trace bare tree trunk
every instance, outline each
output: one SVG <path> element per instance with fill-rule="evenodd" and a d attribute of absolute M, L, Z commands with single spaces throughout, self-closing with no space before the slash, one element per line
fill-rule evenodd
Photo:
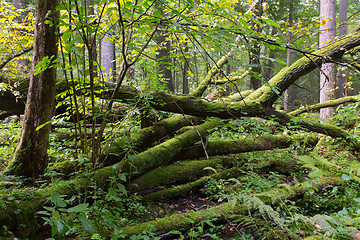
<path fill-rule="evenodd" d="M 183 94 L 189 94 L 189 81 L 188 76 L 189 64 L 187 56 L 188 54 L 189 48 L 187 43 L 186 43 L 184 52 L 185 56 L 183 70 Z"/>
<path fill-rule="evenodd" d="M 294 98 L 294 85 L 292 85 L 285 91 L 284 96 L 283 103 L 284 109 L 287 113 L 289 110 L 289 104 Z M 289 10 L 289 15 L 288 20 L 289 24 L 289 28 L 291 28 L 293 24 L 293 0 L 290 0 L 289 5 L 290 3 Z M 291 64 L 291 49 L 287 48 L 287 66 L 290 66 Z M 289 30 L 287 38 L 287 44 L 291 46 L 292 34 Z"/>
<path fill-rule="evenodd" d="M 335 0 L 320 0 L 320 15 L 321 23 L 320 27 L 319 46 L 321 48 L 329 45 L 329 42 L 333 41 L 336 35 L 336 4 Z M 320 75 L 320 103 L 322 103 L 334 99 L 335 75 L 335 67 L 333 63 L 324 63 L 321 68 Z M 329 119 L 334 111 L 334 108 L 329 108 L 325 108 L 320 110 L 320 118 L 325 119 Z"/>
<path fill-rule="evenodd" d="M 340 0 L 339 7 L 339 36 L 340 38 L 346 35 L 347 33 L 347 0 Z M 346 81 L 346 71 L 344 70 L 339 69 L 337 73 L 337 79 L 336 83 L 337 87 L 336 97 L 339 98 L 343 97 L 347 95 L 344 88 Z"/>
<path fill-rule="evenodd" d="M 20 141 L 13 160 L 8 168 L 11 174 L 20 175 L 28 177 L 37 177 L 43 173 L 48 161 L 48 157 L 47 152 L 49 135 L 51 127 L 50 122 L 54 111 L 55 99 L 56 67 L 54 67 L 54 62 L 57 58 L 57 44 L 58 40 L 57 29 L 57 24 L 59 17 L 59 11 L 55 11 L 61 0 L 38 0 L 37 4 L 35 29 L 34 36 L 34 44 L 32 68 L 32 76 L 31 74 L 27 101 L 25 111 L 25 116 Z M 38 74 L 34 72 L 37 64 L 41 61 L 48 67 Z M 51 24 L 44 22 L 51 21 Z"/>
<path fill-rule="evenodd" d="M 116 63 L 115 58 L 116 60 L 115 51 L 115 46 L 114 42 L 110 39 L 112 35 L 112 31 L 108 29 L 107 29 L 102 38 L 101 37 L 100 48 L 100 64 L 102 67 L 102 77 L 103 77 L 105 81 L 114 82 L 115 82 L 116 72 Z M 105 20 L 106 18 L 108 16 L 105 16 Z"/>
<path fill-rule="evenodd" d="M 92 54 L 94 61 L 97 61 L 98 54 L 97 51 L 96 37 L 94 36 L 95 34 L 93 33 L 92 32 L 93 36 L 91 36 L 89 41 L 90 41 L 91 48 L 92 50 Z M 93 15 L 95 14 L 94 9 L 94 1 L 92 0 L 88 0 L 87 3 L 88 13 L 89 15 Z M 93 64 L 93 73 L 96 78 L 97 75 L 97 64 Z M 114 73 L 115 71 L 117 69 L 114 69 Z M 114 59 L 115 61 L 115 57 L 114 55 Z M 114 64 L 115 66 L 117 65 L 115 64 Z"/>
<path fill-rule="evenodd" d="M 174 85 L 172 77 L 172 73 L 170 69 L 171 65 L 172 65 L 170 57 L 169 58 L 170 52 L 170 43 L 167 39 L 166 41 L 167 35 L 167 33 L 166 26 L 160 26 L 159 29 L 158 34 L 156 38 L 156 42 L 158 46 L 156 57 L 157 62 L 158 66 L 158 71 L 160 75 L 160 80 L 161 78 L 164 83 L 166 83 L 168 89 L 172 92 L 174 92 Z"/>
<path fill-rule="evenodd" d="M 260 44 L 256 40 L 252 40 L 251 47 L 249 55 L 249 64 L 251 68 L 250 84 L 250 88 L 255 90 L 259 88 L 261 85 L 261 78 L 260 57 Z M 255 15 L 259 17 L 262 15 L 262 0 L 261 0 L 257 2 L 256 2 L 253 10 Z M 254 31 L 258 31 L 257 32 L 261 31 L 261 30 L 260 26 L 256 26 L 256 24 L 254 24 Z"/>

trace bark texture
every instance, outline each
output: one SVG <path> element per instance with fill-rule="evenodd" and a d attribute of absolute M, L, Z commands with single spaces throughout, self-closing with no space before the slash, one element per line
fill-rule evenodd
<path fill-rule="evenodd" d="M 101 39 L 100 48 L 100 63 L 102 67 L 101 71 L 102 75 L 102 77 L 105 81 L 114 82 L 115 82 L 116 72 L 115 44 L 114 43 L 111 39 L 112 33 L 110 30 L 107 30 Z"/>
<path fill-rule="evenodd" d="M 44 169 L 47 165 L 48 159 L 47 151 L 49 135 L 51 127 L 50 121 L 54 112 L 55 100 L 56 67 L 54 62 L 57 58 L 57 45 L 58 39 L 57 28 L 57 24 L 59 17 L 59 13 L 56 9 L 60 2 L 59 0 L 38 0 L 37 4 L 35 29 L 34 36 L 34 44 L 32 70 L 32 75 L 31 75 L 25 112 L 25 116 L 20 141 L 13 160 L 8 168 L 11 174 L 20 175 L 30 177 L 36 177 L 43 173 Z M 36 66 L 41 62 L 42 69 L 37 73 L 39 66 Z"/>
<path fill-rule="evenodd" d="M 340 38 L 346 35 L 347 33 L 347 0 L 340 0 L 339 5 L 339 36 Z M 337 86 L 336 97 L 339 98 L 343 97 L 347 95 L 345 87 L 346 79 L 346 71 L 347 70 L 339 68 L 337 73 L 336 86 Z"/>
<path fill-rule="evenodd" d="M 319 47 L 321 48 L 329 45 L 334 39 L 336 35 L 336 0 L 320 0 L 320 15 L 321 23 L 320 28 Z M 320 103 L 322 103 L 334 99 L 335 83 L 335 67 L 334 63 L 326 63 L 324 62 L 321 67 L 320 74 Z M 329 108 L 324 108 L 320 110 L 320 118 L 327 119 L 331 117 L 334 111 L 330 106 Z"/>

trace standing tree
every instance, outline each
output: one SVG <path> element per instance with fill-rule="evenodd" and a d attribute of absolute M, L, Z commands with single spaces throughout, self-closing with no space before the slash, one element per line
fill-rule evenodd
<path fill-rule="evenodd" d="M 261 85 L 261 80 L 260 82 L 261 76 L 260 55 L 261 48 L 259 42 L 253 39 L 252 38 L 251 43 L 249 55 L 249 64 L 251 68 L 250 84 L 250 88 L 255 90 L 259 88 Z M 254 1 L 249 11 L 248 12 L 252 14 L 253 14 L 254 18 L 260 18 L 262 15 L 263 10 L 262 9 L 262 0 L 256 0 L 258 1 Z M 254 21 L 253 26 L 254 32 L 260 32 L 261 30 L 261 26 L 255 22 Z"/>
<path fill-rule="evenodd" d="M 289 104 L 292 100 L 293 101 L 295 93 L 294 89 L 294 85 L 291 85 L 285 92 L 283 102 L 284 109 L 287 113 L 289 110 Z M 295 1 L 291 0 L 289 2 L 289 12 L 288 19 L 289 27 L 290 29 L 293 25 L 293 8 L 294 2 Z M 289 47 L 287 50 L 287 55 L 286 60 L 287 66 L 290 66 L 291 64 L 291 50 Z M 287 45 L 289 45 L 290 47 L 292 40 L 292 34 L 290 30 L 287 35 Z"/>
<path fill-rule="evenodd" d="M 336 0 L 320 0 L 320 19 L 321 23 L 320 26 L 319 47 L 321 48 L 329 45 L 330 42 L 333 41 L 336 35 Z M 335 75 L 335 68 L 334 63 L 326 63 L 324 61 L 321 68 L 320 75 L 320 103 L 322 103 L 334 99 Z M 320 110 L 320 118 L 326 119 L 330 118 L 335 108 L 330 107 L 328 108 L 324 108 Z"/>
<path fill-rule="evenodd" d="M 168 38 L 168 26 L 164 23 L 160 23 L 158 29 L 156 37 L 155 35 L 155 39 L 157 46 L 156 55 L 156 59 L 159 76 L 159 78 L 167 87 L 168 91 L 174 92 L 175 89 L 172 77 L 172 73 L 171 69 L 172 63 L 170 56 L 171 47 L 171 43 Z M 164 10 L 164 6 L 160 3 L 155 3 L 155 12 L 165 16 Z"/>
<path fill-rule="evenodd" d="M 102 73 L 105 81 L 115 82 L 116 69 L 115 54 L 115 45 L 111 37 L 113 34 L 111 29 L 106 30 L 106 31 L 101 39 L 100 48 L 100 63 L 102 66 Z M 109 17 L 108 14 L 104 18 Z"/>
<path fill-rule="evenodd" d="M 183 94 L 189 94 L 189 76 L 188 72 L 189 68 L 189 60 L 187 56 L 189 55 L 189 50 L 188 43 L 185 43 L 184 54 L 184 58 L 183 73 L 182 78 L 183 76 Z"/>
<path fill-rule="evenodd" d="M 339 38 L 344 37 L 347 33 L 347 0 L 340 0 L 339 5 Z M 337 90 L 337 98 L 343 97 L 347 95 L 344 87 L 346 80 L 346 71 L 341 69 L 337 72 L 337 77 L 336 84 L 338 89 Z"/>
<path fill-rule="evenodd" d="M 48 161 L 47 149 L 51 124 L 49 124 L 53 115 L 55 102 L 56 67 L 58 34 L 57 25 L 59 17 L 59 13 L 56 9 L 61 0 L 38 0 L 36 7 L 36 21 L 34 35 L 34 45 L 32 66 L 24 120 L 20 141 L 13 160 L 8 168 L 11 174 L 20 175 L 28 177 L 37 177 L 43 173 Z"/>

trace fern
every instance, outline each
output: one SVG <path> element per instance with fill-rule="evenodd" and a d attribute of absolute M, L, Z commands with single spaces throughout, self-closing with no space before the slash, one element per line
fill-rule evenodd
<path fill-rule="evenodd" d="M 351 179 L 357 182 L 360 182 L 360 178 L 355 175 L 354 172 L 359 173 L 360 169 L 360 164 L 358 163 L 353 163 L 348 169 L 344 169 L 344 168 L 336 164 L 330 162 L 324 157 L 318 154 L 314 153 L 313 153 L 309 155 L 299 156 L 296 157 L 303 163 L 303 167 L 305 167 L 312 170 L 310 176 L 314 177 L 331 176 L 331 175 L 336 176 L 340 176 L 346 174 L 346 175 L 350 174 L 350 178 L 348 179 Z"/>
<path fill-rule="evenodd" d="M 312 220 L 314 224 L 316 224 L 321 227 L 321 233 L 322 231 L 324 237 L 330 237 L 333 239 L 340 239 L 344 240 L 349 239 L 353 239 L 351 232 L 340 220 L 335 217 L 331 216 L 323 215 L 316 215 L 310 220 Z"/>
<path fill-rule="evenodd" d="M 255 196 L 238 195 L 238 200 L 242 202 L 249 210 L 249 214 L 256 209 L 266 221 L 270 223 L 267 224 L 268 227 L 275 225 L 280 228 L 284 232 L 285 232 L 294 239 L 298 239 L 301 237 L 296 233 L 302 230 L 311 231 L 313 227 L 312 222 L 306 217 L 302 215 L 298 214 L 289 214 L 287 218 L 282 217 L 279 211 L 282 211 L 283 212 L 281 208 L 277 211 L 269 205 L 264 203 L 262 200 Z M 238 217 L 237 220 L 241 223 L 240 226 L 251 226 L 257 221 L 251 220 L 251 214 L 250 217 Z M 284 206 L 287 208 L 286 211 L 289 210 L 284 203 L 283 207 Z M 235 220 L 234 216 L 231 217 Z"/>

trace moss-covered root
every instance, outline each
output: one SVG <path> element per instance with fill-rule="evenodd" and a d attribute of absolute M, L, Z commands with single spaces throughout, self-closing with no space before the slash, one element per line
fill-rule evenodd
<path fill-rule="evenodd" d="M 129 173 L 129 177 L 131 178 L 135 175 L 140 175 L 145 173 L 149 171 L 168 164 L 174 161 L 173 158 L 183 149 L 187 147 L 191 146 L 195 143 L 203 139 L 209 134 L 209 130 L 215 127 L 219 124 L 220 120 L 216 118 L 212 118 L 214 119 L 209 120 L 193 129 L 177 136 L 165 142 L 155 146 L 143 152 L 129 158 L 123 160 L 115 166 L 121 171 L 124 172 Z"/>
<path fill-rule="evenodd" d="M 174 164 L 163 167 L 158 168 L 147 173 L 134 180 L 129 187 L 129 191 L 134 192 L 149 189 L 160 186 L 169 185 L 188 182 L 195 178 L 200 176 L 204 176 L 208 171 L 204 171 L 204 168 L 209 167 L 215 168 L 218 166 L 222 166 L 223 162 L 225 162 L 229 159 L 226 157 L 216 157 L 216 158 L 196 160 L 191 161 L 179 162 L 175 162 Z"/>
<path fill-rule="evenodd" d="M 224 171 L 207 176 L 202 177 L 199 179 L 182 185 L 169 188 L 152 193 L 148 194 L 149 195 L 144 196 L 143 200 L 146 202 L 149 201 L 154 201 L 161 200 L 169 198 L 175 198 L 181 196 L 181 195 L 194 189 L 202 187 L 209 179 L 227 179 L 231 178 L 236 177 L 238 176 L 240 172 L 240 168 L 236 167 L 232 168 Z"/>
<path fill-rule="evenodd" d="M 233 154 L 237 153 L 268 150 L 276 148 L 286 148 L 297 142 L 305 143 L 309 145 L 315 145 L 318 140 L 316 134 L 308 134 L 304 134 L 288 135 L 275 135 L 265 136 L 253 138 L 248 137 L 243 139 L 229 140 L 222 140 L 212 141 L 207 144 L 206 152 L 209 156 Z M 196 145 L 190 149 L 186 149 L 180 152 L 176 159 L 192 159 L 197 158 L 204 157 L 204 151 L 201 145 Z"/>
<path fill-rule="evenodd" d="M 128 235 L 139 234 L 146 230 L 151 230 L 157 232 L 165 232 L 176 229 L 189 228 L 198 223 L 204 220 L 216 217 L 221 218 L 225 215 L 230 214 L 245 214 L 252 208 L 256 209 L 256 206 L 246 206 L 240 201 L 225 203 L 219 205 L 208 209 L 195 212 L 178 213 L 159 219 L 143 223 L 137 225 L 120 228 L 123 233 Z M 302 183 L 297 186 L 293 186 L 288 188 L 278 189 L 256 195 L 255 196 L 261 199 L 264 203 L 269 204 L 277 203 L 277 202 L 303 194 L 308 190 L 309 183 Z M 311 184 L 318 189 L 330 184 L 336 185 L 340 184 L 340 180 L 337 178 L 324 178 L 319 181 L 312 181 Z"/>

